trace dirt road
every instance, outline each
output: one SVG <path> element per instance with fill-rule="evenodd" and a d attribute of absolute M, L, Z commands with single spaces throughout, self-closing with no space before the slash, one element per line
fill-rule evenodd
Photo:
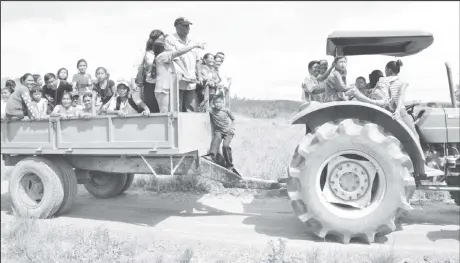
<path fill-rule="evenodd" d="M 294 215 L 287 199 L 281 198 L 255 199 L 248 194 L 236 197 L 228 195 L 216 196 L 180 193 L 155 194 L 147 192 L 129 191 L 122 196 L 107 200 L 95 199 L 82 189 L 76 202 L 67 215 L 50 220 L 54 224 L 72 225 L 79 228 L 102 226 L 108 229 L 111 234 L 136 238 L 145 249 L 155 250 L 167 256 L 181 253 L 188 247 L 192 248 L 195 255 L 193 262 L 216 262 L 217 259 L 234 258 L 231 262 L 253 262 L 259 259 L 267 247 L 267 242 L 281 238 L 286 241 L 286 255 L 292 255 L 318 249 L 325 255 L 333 255 L 339 259 L 348 258 L 348 260 L 335 262 L 359 262 L 352 259 L 364 253 L 369 255 L 392 251 L 401 258 L 411 258 L 411 262 L 420 262 L 424 255 L 433 258 L 443 257 L 458 258 L 459 252 L 459 208 L 452 204 L 435 204 L 415 205 L 413 211 L 403 219 L 398 231 L 384 237 L 376 238 L 377 243 L 370 245 L 354 241 L 347 245 L 339 244 L 332 240 L 320 240 L 306 230 L 304 226 Z M 4 185 L 2 185 L 2 223 L 11 219 Z"/>

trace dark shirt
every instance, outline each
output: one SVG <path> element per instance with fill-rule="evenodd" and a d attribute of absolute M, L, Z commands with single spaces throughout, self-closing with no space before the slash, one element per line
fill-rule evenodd
<path fill-rule="evenodd" d="M 226 133 L 230 131 L 231 125 L 235 118 L 231 112 L 229 111 L 231 110 L 225 109 L 217 110 L 213 108 L 210 112 L 211 122 L 214 128 L 214 131 L 218 131 L 221 132 Z M 232 133 L 235 131 L 231 131 Z"/>
<path fill-rule="evenodd" d="M 107 84 L 105 88 L 106 89 L 101 89 L 100 84 L 99 82 L 95 84 L 93 89 L 100 97 L 103 105 L 110 101 L 110 100 L 114 94 L 113 93 L 112 88 L 115 84 L 114 81 L 110 80 L 107 80 Z"/>
<path fill-rule="evenodd" d="M 43 97 L 48 98 L 49 102 L 53 107 L 59 104 L 61 104 L 62 97 L 65 91 L 69 92 L 73 92 L 72 86 L 73 85 L 64 80 L 59 80 L 58 88 L 56 90 L 48 88 L 47 85 L 43 86 L 42 91 Z M 52 102 L 50 99 L 49 101 L 48 97 L 52 97 Z"/>

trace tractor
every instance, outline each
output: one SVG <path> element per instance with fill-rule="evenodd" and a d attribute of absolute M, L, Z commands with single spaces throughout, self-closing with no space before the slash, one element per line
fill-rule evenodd
<path fill-rule="evenodd" d="M 305 102 L 292 120 L 293 124 L 306 126 L 306 133 L 296 148 L 289 164 L 286 185 L 291 204 L 298 218 L 310 228 L 314 234 L 323 239 L 327 235 L 335 235 L 339 241 L 346 244 L 353 238 L 360 238 L 372 244 L 376 236 L 388 234 L 396 229 L 395 220 L 411 208 L 409 201 L 415 190 L 450 191 L 452 197 L 459 205 L 459 170 L 460 118 L 454 95 L 451 69 L 446 62 L 451 99 L 451 108 L 422 107 L 418 102 L 406 105 L 407 112 L 413 117 L 421 143 L 402 121 L 393 119 L 390 112 L 380 107 L 357 101 L 341 101 L 324 103 L 314 102 Z M 343 31 L 330 34 L 327 40 L 327 55 L 337 56 L 386 55 L 394 57 L 402 57 L 418 53 L 430 46 L 434 40 L 432 34 L 418 31 L 404 32 L 363 32 Z M 422 185 L 424 181 L 444 182 L 448 185 Z"/>

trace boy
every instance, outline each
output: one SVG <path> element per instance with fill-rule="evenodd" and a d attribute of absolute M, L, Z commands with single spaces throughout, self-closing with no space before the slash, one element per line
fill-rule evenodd
<path fill-rule="evenodd" d="M 213 138 L 211 144 L 210 151 L 208 156 L 211 156 L 212 161 L 216 162 L 216 158 L 219 151 L 220 145 L 223 139 L 223 145 L 222 149 L 225 162 L 225 167 L 230 170 L 234 169 L 232 161 L 232 150 L 230 146 L 231 141 L 235 133 L 234 122 L 235 124 L 235 118 L 229 109 L 223 109 L 223 99 L 222 94 L 218 96 L 213 99 L 213 107 L 210 113 L 211 120 L 213 131 Z"/>

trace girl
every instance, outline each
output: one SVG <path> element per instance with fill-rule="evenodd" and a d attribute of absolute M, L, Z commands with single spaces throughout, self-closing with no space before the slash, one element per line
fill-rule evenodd
<path fill-rule="evenodd" d="M 66 68 L 62 68 L 57 71 L 57 76 L 59 80 L 63 80 L 67 81 L 68 75 L 68 70 Z"/>
<path fill-rule="evenodd" d="M 199 73 L 202 81 L 197 89 L 199 101 L 200 102 L 200 109 L 205 105 L 201 105 L 202 104 L 207 103 L 207 100 L 212 101 L 217 91 L 217 85 L 221 80 L 217 72 L 214 67 L 214 54 L 206 53 L 203 58 L 203 63 L 201 67 Z M 208 88 L 208 91 L 205 89 Z"/>
<path fill-rule="evenodd" d="M 97 102 L 100 98 L 101 108 L 103 108 L 117 92 L 115 82 L 109 79 L 109 74 L 106 68 L 102 67 L 98 67 L 95 72 L 98 82 L 94 86 L 92 92 L 92 108 L 94 110 L 93 114 L 96 114 L 97 108 Z"/>
<path fill-rule="evenodd" d="M 5 113 L 7 102 L 9 98 L 14 91 L 14 90 L 11 86 L 7 85 L 5 85 L 5 86 L 1 91 L 1 118 L 2 120 L 5 119 L 6 113 Z"/>
<path fill-rule="evenodd" d="M 49 115 L 52 117 L 69 118 L 75 116 L 77 116 L 77 109 L 74 107 L 72 107 L 72 103 L 71 94 L 68 92 L 64 92 L 62 99 L 61 104 L 55 106 L 52 113 Z"/>
<path fill-rule="evenodd" d="M 143 90 L 141 99 L 145 102 L 147 106 L 155 113 L 159 112 L 159 108 L 158 103 L 155 97 L 156 73 L 156 69 L 154 61 L 155 59 L 155 55 L 153 50 L 155 41 L 159 39 L 164 41 L 165 35 L 161 30 L 153 30 L 150 34 L 148 40 L 146 44 L 146 51 L 144 56 L 143 65 L 144 70 L 145 74 L 145 79 L 143 85 Z"/>
<path fill-rule="evenodd" d="M 129 85 L 126 81 L 121 81 L 117 86 L 117 91 L 118 95 L 117 97 L 113 96 L 110 103 L 106 104 L 107 108 L 106 112 L 109 114 L 115 114 L 119 116 L 126 116 L 132 114 L 141 113 L 147 116 L 150 114 L 150 111 L 146 104 L 141 100 L 135 101 L 134 100 L 129 92 L 130 90 Z"/>
<path fill-rule="evenodd" d="M 48 100 L 42 97 L 42 93 L 41 88 L 39 85 L 37 85 L 30 90 L 30 94 L 32 99 L 32 104 L 33 102 L 36 106 L 38 111 L 38 113 L 41 118 L 45 118 L 47 117 L 48 101 Z"/>
<path fill-rule="evenodd" d="M 387 107 L 388 99 L 387 87 L 384 87 L 380 81 L 379 83 L 379 79 L 384 77 L 383 73 L 379 70 L 373 70 L 369 76 L 369 82 L 361 89 L 357 85 L 353 88 L 348 91 L 345 95 L 350 96 L 349 98 L 352 98 L 356 100 L 369 103 L 386 108 Z"/>
<path fill-rule="evenodd" d="M 87 68 L 87 64 L 86 60 L 82 59 L 80 59 L 77 63 L 77 67 L 79 71 L 79 72 L 73 76 L 72 81 L 73 85 L 73 89 L 79 94 L 80 98 L 80 103 L 81 105 L 83 95 L 87 92 L 91 93 L 92 89 L 92 78 L 90 74 L 86 72 Z"/>
<path fill-rule="evenodd" d="M 324 102 L 328 102 L 345 100 L 344 96 L 344 92 L 348 91 L 348 88 L 346 84 L 346 77 L 347 73 L 346 69 L 347 65 L 347 58 L 343 56 L 337 56 L 334 60 L 333 66 L 334 64 L 335 69 L 328 77 L 325 84 L 325 93 Z"/>
<path fill-rule="evenodd" d="M 32 103 L 30 95 L 30 91 L 36 84 L 32 74 L 26 72 L 20 79 L 20 84 L 15 89 L 8 100 L 5 111 L 7 119 L 12 120 L 19 120 L 23 119 L 28 115 L 28 119 L 40 119 L 36 105 Z"/>
<path fill-rule="evenodd" d="M 83 106 L 82 108 L 78 110 L 77 115 L 81 118 L 88 118 L 96 115 L 93 114 L 92 101 L 93 101 L 92 96 L 93 98 L 92 94 L 88 94 L 88 93 L 83 96 Z"/>

